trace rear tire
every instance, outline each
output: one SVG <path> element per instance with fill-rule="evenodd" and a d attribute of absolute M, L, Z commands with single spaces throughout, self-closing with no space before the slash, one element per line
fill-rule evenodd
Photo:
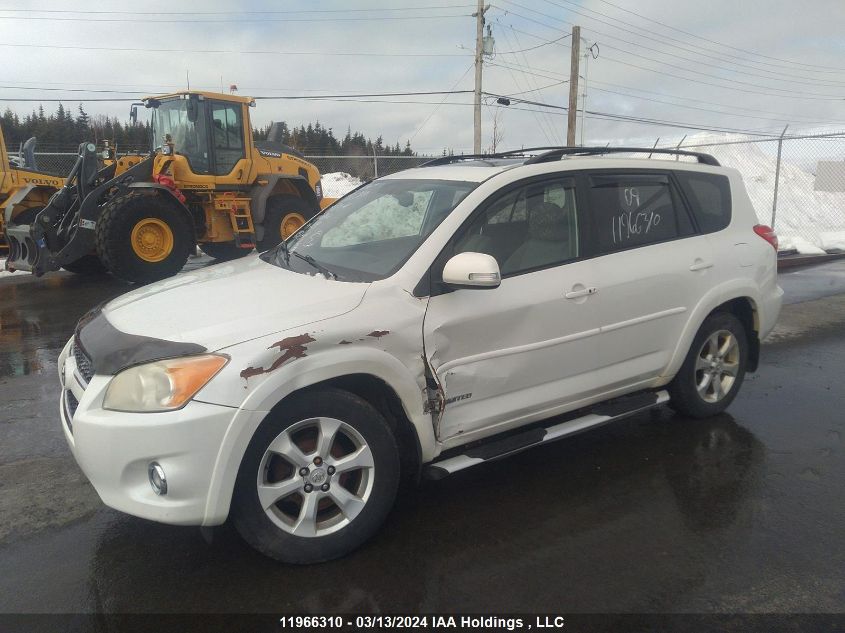
<path fill-rule="evenodd" d="M 253 249 L 247 249 L 238 247 L 234 242 L 215 242 L 213 243 L 204 243 L 200 244 L 200 249 L 207 255 L 220 262 L 233 260 L 241 258 L 253 252 Z"/>
<path fill-rule="evenodd" d="M 359 547 L 379 529 L 393 505 L 400 477 L 399 453 L 395 439 L 385 419 L 372 405 L 355 395 L 338 389 L 329 388 L 295 395 L 265 419 L 251 440 L 243 458 L 237 478 L 232 508 L 235 527 L 249 544 L 267 556 L 286 563 L 309 564 L 338 558 Z"/>
<path fill-rule="evenodd" d="M 735 398 L 743 382 L 749 353 L 747 334 L 743 325 L 732 313 L 716 312 L 707 317 L 696 335 L 680 370 L 668 387 L 671 398 L 669 403 L 672 408 L 684 415 L 694 418 L 702 418 L 714 416 L 724 411 Z"/>
<path fill-rule="evenodd" d="M 319 209 L 302 198 L 291 195 L 279 195 L 270 199 L 267 204 L 267 212 L 263 223 L 264 231 L 263 238 L 258 244 L 257 251 L 262 252 L 274 247 L 287 238 L 318 213 Z"/>
<path fill-rule="evenodd" d="M 96 227 L 96 246 L 99 257 L 108 270 L 121 279 L 134 283 L 146 283 L 162 279 L 178 273 L 184 266 L 189 256 L 194 250 L 195 242 L 192 225 L 185 211 L 161 195 L 144 192 L 133 192 L 109 202 L 102 211 Z"/>

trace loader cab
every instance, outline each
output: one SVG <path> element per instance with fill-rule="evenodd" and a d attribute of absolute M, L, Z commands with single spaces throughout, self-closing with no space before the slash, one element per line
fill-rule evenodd
<path fill-rule="evenodd" d="M 239 161 L 247 157 L 245 130 L 250 128 L 244 100 L 215 99 L 195 92 L 166 97 L 146 99 L 145 105 L 153 110 L 152 125 L 155 152 L 164 156 L 183 156 L 192 172 L 198 175 L 223 176 L 230 174 L 235 168 Z"/>

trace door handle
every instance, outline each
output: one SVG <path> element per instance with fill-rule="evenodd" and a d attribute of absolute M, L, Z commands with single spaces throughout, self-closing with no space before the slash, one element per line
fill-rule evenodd
<path fill-rule="evenodd" d="M 690 266 L 689 270 L 694 272 L 711 268 L 714 264 L 711 262 L 706 262 L 702 260 L 698 259 Z"/>
<path fill-rule="evenodd" d="M 574 299 L 596 294 L 599 290 L 595 287 L 587 287 L 576 290 L 573 290 L 565 293 L 565 299 Z"/>

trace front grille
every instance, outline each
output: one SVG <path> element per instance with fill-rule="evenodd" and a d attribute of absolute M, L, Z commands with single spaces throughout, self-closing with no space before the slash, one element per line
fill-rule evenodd
<path fill-rule="evenodd" d="M 70 390 L 66 390 L 64 396 L 65 414 L 66 422 L 69 430 L 73 435 L 73 427 L 72 420 L 78 407 L 78 401 Z"/>
<path fill-rule="evenodd" d="M 90 358 L 86 355 L 81 346 L 74 342 L 72 348 L 72 352 L 76 362 L 77 369 L 81 377 L 85 380 L 86 384 L 90 381 L 94 373 L 93 366 Z"/>

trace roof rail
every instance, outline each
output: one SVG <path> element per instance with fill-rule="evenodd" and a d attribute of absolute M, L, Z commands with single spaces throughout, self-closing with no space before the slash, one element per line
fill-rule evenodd
<path fill-rule="evenodd" d="M 467 154 L 443 156 L 421 164 L 419 167 L 445 165 L 466 160 L 479 160 L 503 158 L 511 158 L 523 156 L 528 152 L 557 149 L 554 147 L 538 147 L 534 148 L 527 148 L 487 154 Z"/>
<path fill-rule="evenodd" d="M 525 164 L 533 164 L 549 162 L 558 160 L 565 156 L 592 156 L 615 153 L 646 153 L 650 155 L 655 153 L 682 156 L 696 157 L 699 163 L 714 166 L 720 166 L 718 160 L 709 154 L 684 150 L 667 148 L 663 149 L 653 148 L 621 147 L 584 147 L 566 146 L 550 149 L 543 153 L 532 157 L 525 161 Z"/>

